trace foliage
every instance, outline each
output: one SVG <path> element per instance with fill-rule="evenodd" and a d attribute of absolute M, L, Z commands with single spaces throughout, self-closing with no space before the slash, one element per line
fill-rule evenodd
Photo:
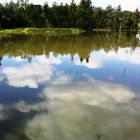
<path fill-rule="evenodd" d="M 0 6 L 0 28 L 12 28 L 35 27 L 42 28 L 40 27 L 48 28 L 52 27 L 59 28 L 80 28 L 89 31 L 93 29 L 101 29 L 122 30 L 137 30 L 138 28 L 138 24 L 140 21 L 140 13 L 138 9 L 135 9 L 137 10 L 133 12 L 127 11 L 123 11 L 122 12 L 120 4 L 118 7 L 114 8 L 110 5 L 105 8 L 107 9 L 104 9 L 97 7 L 92 6 L 92 4 L 91 0 L 81 0 L 79 4 L 75 4 L 74 0 L 72 0 L 71 4 L 65 4 L 61 3 L 59 6 L 55 1 L 51 7 L 46 2 L 43 6 L 39 5 L 30 4 L 27 0 L 26 1 L 22 0 L 18 0 L 16 3 L 12 2 L 12 1 L 3 5 L 1 3 Z"/>

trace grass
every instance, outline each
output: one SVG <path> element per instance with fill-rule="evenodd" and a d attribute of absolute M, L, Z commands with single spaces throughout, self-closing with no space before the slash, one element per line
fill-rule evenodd
<path fill-rule="evenodd" d="M 139 31 L 140 29 L 140 22 L 138 25 Z"/>
<path fill-rule="evenodd" d="M 20 34 L 35 35 L 45 35 L 52 36 L 67 35 L 74 35 L 79 34 L 84 32 L 83 30 L 75 28 L 18 28 L 14 29 L 6 29 L 0 30 L 0 34 Z"/>

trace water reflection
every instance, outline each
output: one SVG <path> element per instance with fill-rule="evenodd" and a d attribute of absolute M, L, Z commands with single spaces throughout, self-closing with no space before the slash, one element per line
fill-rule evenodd
<path fill-rule="evenodd" d="M 34 111 L 38 112 L 32 119 L 28 119 L 24 128 L 24 133 L 27 139 L 33 140 L 35 139 L 40 140 L 51 139 L 55 140 L 60 139 L 70 140 L 68 139 L 80 140 L 91 139 L 95 140 L 99 139 L 110 140 L 114 139 L 121 140 L 126 139 L 130 140 L 134 139 L 138 140 L 140 136 L 139 134 L 140 126 L 139 124 L 140 120 L 140 113 L 138 108 L 140 107 L 140 102 L 135 100 L 135 93 L 128 88 L 120 85 L 104 82 L 89 78 L 87 75 L 83 75 L 88 79 L 84 82 L 76 82 L 74 83 L 70 82 L 66 84 L 61 85 L 61 82 L 54 85 L 47 87 L 39 94 L 40 98 L 44 98 L 42 102 L 34 104 L 28 104 L 22 101 L 15 104 L 12 107 L 21 112 L 28 113 Z"/>
<path fill-rule="evenodd" d="M 76 140 L 140 140 L 140 110 L 140 89 L 139 85 L 140 81 L 140 43 L 137 34 L 99 33 L 95 33 L 91 35 L 56 37 L 34 36 L 4 36 L 0 37 L 0 121 L 0 139 L 5 140 Z"/>
<path fill-rule="evenodd" d="M 50 100 L 49 101 L 45 101 L 41 104 L 33 106 L 29 106 L 24 103 L 18 104 L 17 107 L 21 111 L 26 111 L 29 107 L 28 111 L 33 109 L 38 110 L 43 110 L 43 112 L 35 116 L 31 121 L 27 122 L 27 125 L 25 129 L 26 136 L 31 140 L 36 138 L 39 139 L 63 139 L 67 140 L 72 139 L 77 140 L 83 139 L 83 140 L 87 139 L 91 139 L 95 140 L 100 139 L 110 140 L 115 139 L 119 140 L 128 139 L 130 140 L 139 138 L 139 132 L 140 128 L 139 123 L 140 112 L 135 110 L 140 104 L 136 102 L 133 102 L 134 97 L 134 93 L 125 87 L 119 85 L 115 85 L 91 79 L 85 82 L 78 82 L 73 84 L 69 84 L 60 86 L 52 86 L 45 89 L 41 95 L 45 98 Z M 45 107 L 48 113 L 44 113 Z"/>
<path fill-rule="evenodd" d="M 120 50 L 119 48 L 117 55 L 114 51 L 110 51 L 107 53 L 103 50 L 96 52 L 98 51 L 94 51 L 90 53 L 88 62 L 85 61 L 87 60 L 79 61 L 81 60 L 79 56 L 77 54 L 73 56 L 73 60 L 71 61 L 70 55 L 64 55 L 66 56 L 59 55 L 55 56 L 55 54 L 51 53 L 47 56 L 43 55 L 34 57 L 31 63 L 25 63 L 25 61 L 20 57 L 11 58 L 11 65 L 7 65 L 7 66 L 0 69 L 1 73 L 0 80 L 1 80 L 5 79 L 7 83 L 9 86 L 18 87 L 22 87 L 37 88 L 41 85 L 43 85 L 50 84 L 54 78 L 59 77 L 58 79 L 63 82 L 61 79 L 61 73 L 68 73 L 72 78 L 72 74 L 75 78 L 74 81 L 78 78 L 84 79 L 80 76 L 84 73 L 88 73 L 92 78 L 93 76 L 96 78 L 102 80 L 118 82 L 118 83 L 123 82 L 121 78 L 125 78 L 134 79 L 134 81 L 128 80 L 126 81 L 128 86 L 133 87 L 133 85 L 127 82 L 133 82 L 136 86 L 140 80 L 138 74 L 138 73 L 140 69 L 140 49 L 136 48 L 131 54 L 131 48 L 121 48 Z M 6 63 L 8 60 L 9 62 L 9 58 L 5 58 Z M 139 86 L 137 86 L 137 89 L 139 89 Z M 137 67 L 136 69 L 132 67 Z M 127 78 L 126 76 L 127 73 Z"/>
<path fill-rule="evenodd" d="M 31 88 L 37 88 L 39 83 L 40 85 L 41 83 L 45 84 L 48 81 L 50 81 L 52 76 L 53 76 L 53 69 L 52 65 L 56 64 L 57 65 L 61 63 L 61 61 L 53 56 L 51 53 L 48 58 L 45 58 L 45 56 L 41 56 L 36 59 L 38 60 L 30 64 L 26 64 L 20 67 L 6 67 L 2 69 L 2 74 L 4 74 L 5 75 L 9 85 L 11 86 L 18 87 L 23 87 L 27 86 Z"/>
<path fill-rule="evenodd" d="M 101 60 L 96 58 L 95 58 L 94 54 L 90 54 L 89 58 L 84 59 L 80 58 L 80 60 L 78 56 L 75 56 L 73 60 L 75 64 L 75 65 L 84 66 L 90 69 L 96 69 L 101 68 L 103 64 Z"/>
<path fill-rule="evenodd" d="M 119 49 L 119 51 L 117 53 L 113 52 L 109 52 L 108 55 L 109 56 L 113 58 L 114 59 L 119 59 L 119 60 L 128 62 L 134 64 L 140 64 L 140 58 L 139 51 L 140 53 L 140 48 L 135 49 L 135 51 L 134 51 L 130 48 L 126 48 L 124 49 Z"/>
<path fill-rule="evenodd" d="M 71 56 L 71 60 L 73 60 L 73 55 L 78 54 L 82 63 L 83 60 L 86 60 L 86 62 L 89 62 L 90 53 L 94 50 L 95 51 L 103 50 L 106 52 L 110 52 L 108 51 L 112 50 L 117 53 L 120 47 L 122 48 L 131 47 L 132 50 L 135 50 L 136 47 L 140 45 L 138 41 L 139 41 L 135 33 L 130 33 L 126 35 L 126 33 L 121 34 L 119 37 L 119 33 L 95 33 L 92 35 L 71 36 L 59 37 L 41 37 L 35 36 L 31 37 L 25 36 L 2 36 L 0 42 L 0 56 L 1 60 L 5 55 L 7 55 L 11 57 L 17 57 L 19 56 L 24 59 L 26 58 L 30 63 L 33 57 L 37 55 L 41 55 L 46 54 L 44 55 L 48 56 L 50 52 L 54 52 L 55 55 L 59 54 L 61 55 L 68 54 Z"/>

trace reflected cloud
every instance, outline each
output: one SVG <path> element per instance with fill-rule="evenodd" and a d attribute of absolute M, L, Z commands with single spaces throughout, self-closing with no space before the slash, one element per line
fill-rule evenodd
<path fill-rule="evenodd" d="M 39 112 L 33 119 L 29 120 L 26 126 L 25 131 L 26 136 L 31 140 L 42 140 L 49 139 L 56 140 L 60 139 L 71 140 L 71 139 L 76 140 L 86 139 L 91 140 L 96 140 L 100 139 L 111 140 L 113 139 L 120 140 L 126 139 L 131 140 L 140 138 L 139 132 L 140 128 L 139 121 L 140 123 L 140 111 L 136 109 L 140 108 L 140 103 L 134 101 L 135 93 L 126 87 L 93 79 L 89 78 L 87 81 L 83 82 L 68 83 L 63 85 L 51 85 L 43 90 L 43 92 L 39 95 L 45 100 L 42 102 L 37 104 L 29 105 L 24 102 L 20 102 L 14 106 L 16 109 L 22 112 L 29 112 L 34 110 Z M 132 134 L 128 133 L 133 130 Z"/>
<path fill-rule="evenodd" d="M 139 41 L 140 39 L 140 34 L 137 34 L 136 37 Z"/>
<path fill-rule="evenodd" d="M 64 98 L 64 100 L 70 100 L 77 97 L 78 99 L 79 97 L 82 102 L 88 103 L 91 105 L 101 105 L 101 103 L 107 104 L 105 103 L 115 103 L 113 102 L 122 103 L 127 103 L 133 99 L 134 97 L 134 93 L 120 85 L 112 84 L 96 80 L 92 79 L 87 80 L 89 81 L 81 82 L 77 82 L 64 85 L 52 86 L 49 87 L 45 89 L 42 95 L 44 97 L 52 99 L 57 99 L 57 98 L 61 99 Z"/>
<path fill-rule="evenodd" d="M 114 81 L 115 80 L 113 76 L 109 75 L 108 78 L 110 81 Z"/>
<path fill-rule="evenodd" d="M 132 64 L 140 64 L 140 49 L 138 48 L 134 49 L 136 50 L 134 51 L 130 48 L 126 48 L 128 49 L 119 49 L 119 50 L 116 54 L 114 51 L 110 51 L 107 55 L 108 56 L 113 57 L 113 59 L 118 59 L 122 61 L 125 61 Z"/>
<path fill-rule="evenodd" d="M 37 88 L 39 84 L 42 84 L 48 81 L 50 81 L 52 76 L 53 76 L 53 72 L 54 70 L 52 65 L 55 64 L 57 65 L 61 63 L 61 60 L 60 62 L 59 58 L 53 56 L 53 54 L 50 54 L 48 58 L 44 57 L 46 56 L 42 56 L 35 58 L 37 59 L 36 61 L 31 63 L 32 64 L 26 64 L 22 66 L 18 67 L 6 67 L 2 69 L 2 74 L 4 74 L 6 76 L 8 84 L 11 86 L 18 87 L 27 87 L 25 86 L 32 88 Z M 17 59 L 18 62 L 19 60 L 19 58 L 15 58 Z"/>
<path fill-rule="evenodd" d="M 83 104 L 86 104 L 90 106 L 97 106 L 105 108 L 112 107 L 112 105 L 121 104 L 127 104 L 131 102 L 135 97 L 135 94 L 129 89 L 120 85 L 113 84 L 100 81 L 92 79 L 88 79 L 88 81 L 82 82 L 76 82 L 74 83 L 70 82 L 62 84 L 63 82 L 60 84 L 56 82 L 54 85 L 54 83 L 43 90 L 43 92 L 38 96 L 44 99 L 44 102 L 42 102 L 38 104 L 31 105 L 27 105 L 24 101 L 22 101 L 16 104 L 15 107 L 16 109 L 22 112 L 29 112 L 32 110 L 39 111 L 44 110 L 48 110 L 48 102 L 50 102 L 55 101 L 53 102 L 62 101 L 69 102 L 73 101 L 78 103 L 79 102 Z M 66 77 L 66 75 L 65 75 L 61 77 Z"/>
<path fill-rule="evenodd" d="M 13 57 L 14 60 L 18 62 L 22 62 L 24 60 L 19 56 L 17 57 Z"/>
<path fill-rule="evenodd" d="M 3 121 L 8 119 L 9 115 L 9 114 L 6 107 L 3 106 L 5 105 L 0 104 L 0 121 Z"/>
<path fill-rule="evenodd" d="M 88 63 L 85 59 L 81 62 L 82 61 L 78 58 L 77 57 L 74 61 L 75 65 L 84 66 L 90 69 L 96 69 L 101 68 L 103 64 L 102 61 L 94 57 L 94 55 L 91 55 L 88 61 Z"/>
<path fill-rule="evenodd" d="M 63 74 L 65 73 L 61 71 L 57 71 L 59 72 L 56 72 L 55 79 L 52 80 L 50 84 L 55 85 L 63 85 L 71 83 L 73 81 L 73 77 L 69 75 Z"/>
<path fill-rule="evenodd" d="M 0 76 L 0 83 L 2 81 L 4 77 L 2 76 Z"/>

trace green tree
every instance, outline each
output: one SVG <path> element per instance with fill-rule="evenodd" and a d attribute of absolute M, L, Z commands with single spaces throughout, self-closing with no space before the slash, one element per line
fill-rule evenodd
<path fill-rule="evenodd" d="M 115 9 L 113 19 L 113 27 L 112 28 L 116 30 L 121 30 L 121 24 L 122 16 L 122 12 L 121 5 L 120 5 Z"/>
<path fill-rule="evenodd" d="M 55 1 L 52 6 L 51 8 L 46 2 L 43 6 L 39 5 L 31 4 L 26 0 L 18 0 L 16 3 L 11 1 L 12 2 L 7 3 L 4 5 L 0 4 L 0 28 L 7 28 L 28 27 L 60 27 L 65 28 L 76 27 L 81 28 L 87 31 L 92 31 L 93 28 L 100 29 L 124 30 L 137 30 L 138 28 L 138 24 L 140 21 L 140 13 L 138 9 L 137 8 L 135 12 L 127 11 L 123 11 L 122 12 L 120 4 L 118 7 L 114 8 L 113 9 L 111 5 L 109 5 L 104 9 L 97 7 L 92 6 L 92 4 L 91 0 L 81 0 L 79 4 L 77 6 L 74 1 L 75 0 L 72 0 L 70 5 L 61 3 L 59 6 Z"/>
<path fill-rule="evenodd" d="M 29 27 L 42 27 L 43 25 L 43 13 L 42 15 L 43 12 L 42 7 L 43 6 L 39 5 L 28 4 L 26 7 L 25 16 Z"/>
<path fill-rule="evenodd" d="M 106 17 L 106 11 L 99 7 L 98 8 L 94 7 L 93 12 L 92 19 L 93 17 L 93 27 L 99 29 L 101 29 L 106 28 L 106 24 L 107 20 L 105 17 Z"/>
<path fill-rule="evenodd" d="M 81 0 L 81 1 L 77 8 L 77 14 L 76 12 L 77 16 L 77 19 L 76 26 L 81 28 L 87 30 L 87 31 L 92 30 L 93 24 L 92 26 L 93 22 L 92 15 L 93 11 L 92 8 L 92 4 L 91 0 Z"/>

